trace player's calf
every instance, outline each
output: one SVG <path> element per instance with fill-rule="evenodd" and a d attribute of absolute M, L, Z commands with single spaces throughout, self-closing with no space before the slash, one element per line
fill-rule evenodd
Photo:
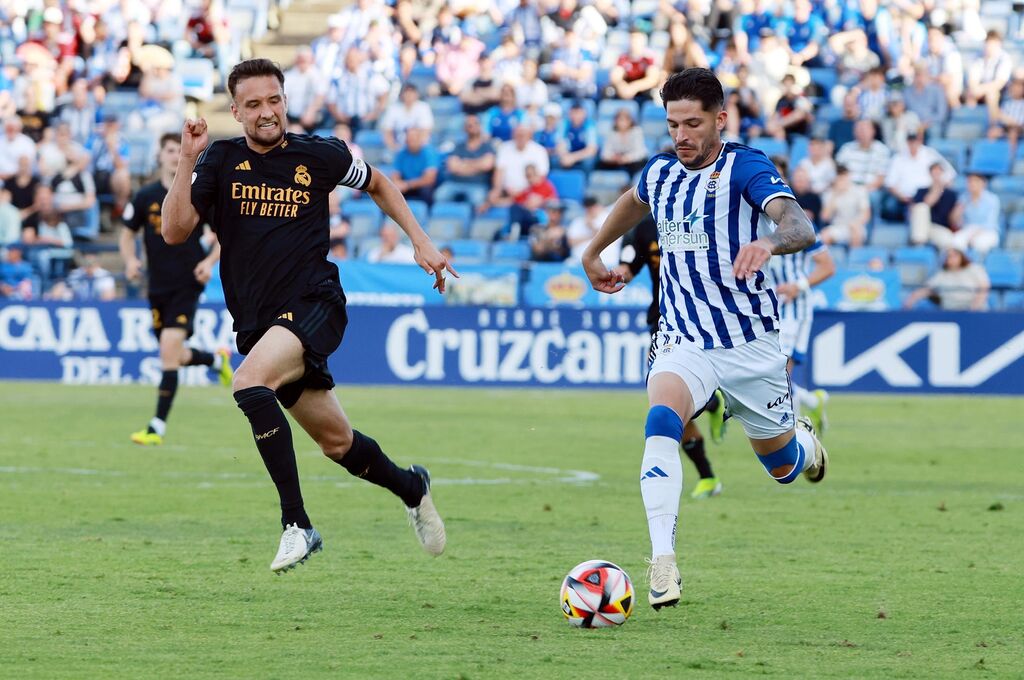
<path fill-rule="evenodd" d="M 814 436 L 813 429 L 798 426 L 794 430 L 793 435 L 780 449 L 768 454 L 758 454 L 758 458 L 768 473 L 773 479 L 781 484 L 788 484 L 792 482 L 803 472 L 814 472 L 822 463 L 822 458 L 824 451 Z M 819 477 L 812 481 L 821 481 Z"/>

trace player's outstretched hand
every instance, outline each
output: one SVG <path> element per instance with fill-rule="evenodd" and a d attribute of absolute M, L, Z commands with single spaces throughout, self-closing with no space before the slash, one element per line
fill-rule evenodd
<path fill-rule="evenodd" d="M 194 269 L 193 273 L 197 282 L 205 285 L 211 279 L 212 275 L 213 264 L 204 259 L 199 262 Z"/>
<path fill-rule="evenodd" d="M 625 277 L 620 269 L 613 271 L 608 269 L 598 257 L 592 260 L 584 259 L 583 264 L 585 270 L 593 288 L 598 291 L 609 294 L 617 292 L 623 288 L 625 284 Z"/>
<path fill-rule="evenodd" d="M 193 158 L 197 158 L 205 149 L 209 142 L 207 123 L 204 118 L 192 119 L 190 118 L 185 121 L 182 132 L 181 147 L 181 154 L 186 157 Z"/>
<path fill-rule="evenodd" d="M 745 279 L 753 276 L 764 267 L 772 255 L 770 246 L 759 239 L 741 247 L 733 264 L 734 276 L 738 279 Z"/>
<path fill-rule="evenodd" d="M 437 249 L 431 242 L 415 247 L 415 262 L 429 274 L 435 277 L 433 288 L 443 295 L 445 291 L 445 272 L 450 273 L 458 279 L 459 275 L 448 260 Z"/>

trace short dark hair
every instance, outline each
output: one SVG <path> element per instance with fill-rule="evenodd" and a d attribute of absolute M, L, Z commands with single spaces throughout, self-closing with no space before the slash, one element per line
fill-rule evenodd
<path fill-rule="evenodd" d="M 283 88 L 284 82 L 284 75 L 279 65 L 266 58 L 256 58 L 242 61 L 235 65 L 229 73 L 227 86 L 231 97 L 234 98 L 237 84 L 244 79 L 263 76 L 275 76 Z"/>
<path fill-rule="evenodd" d="M 660 92 L 662 100 L 667 105 L 670 101 L 687 100 L 699 101 L 705 111 L 718 111 L 724 107 L 724 93 L 721 83 L 712 70 L 704 68 L 690 68 L 674 74 L 668 78 Z"/>
<path fill-rule="evenodd" d="M 170 141 L 176 143 L 180 145 L 181 141 L 181 136 L 177 133 L 172 132 L 168 132 L 161 135 L 159 139 L 159 144 L 158 148 L 162 150 L 165 144 Z"/>

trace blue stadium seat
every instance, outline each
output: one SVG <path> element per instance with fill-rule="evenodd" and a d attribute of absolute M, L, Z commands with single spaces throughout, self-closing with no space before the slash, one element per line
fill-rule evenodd
<path fill-rule="evenodd" d="M 524 241 L 502 241 L 494 244 L 492 248 L 491 257 L 491 261 L 496 264 L 510 264 L 522 262 L 530 259 L 531 252 L 528 243 Z"/>
<path fill-rule="evenodd" d="M 902 286 L 920 286 L 932 272 L 936 264 L 936 254 L 934 249 L 928 246 L 899 247 L 894 251 L 893 262 L 898 269 Z"/>
<path fill-rule="evenodd" d="M 831 104 L 822 104 L 815 109 L 814 113 L 817 120 L 829 123 L 838 120 L 842 117 L 842 109 Z"/>
<path fill-rule="evenodd" d="M 945 157 L 953 166 L 958 172 L 962 172 L 966 166 L 967 152 L 967 145 L 962 139 L 936 138 L 929 140 L 928 145 L 933 148 Z"/>
<path fill-rule="evenodd" d="M 983 136 L 986 130 L 986 123 L 967 120 L 951 120 L 946 126 L 945 133 L 945 137 L 949 139 L 955 139 L 967 141 L 977 140 Z"/>
<path fill-rule="evenodd" d="M 819 87 L 826 98 L 838 82 L 838 73 L 836 68 L 830 67 L 821 67 L 819 68 L 812 68 L 808 69 L 810 81 Z"/>
<path fill-rule="evenodd" d="M 1010 215 L 1008 221 L 1008 228 L 1004 240 L 1004 248 L 1012 251 L 1019 252 L 1024 251 L 1024 212 L 1018 212 Z"/>
<path fill-rule="evenodd" d="M 992 250 L 985 259 L 985 267 L 993 288 L 1016 288 L 1020 287 L 1024 278 L 1024 271 L 1019 254 L 1000 250 Z"/>
<path fill-rule="evenodd" d="M 462 106 L 458 97 L 451 96 L 428 97 L 427 102 L 435 118 L 435 128 L 447 116 L 449 116 L 462 113 Z"/>
<path fill-rule="evenodd" d="M 157 140 L 153 133 L 146 131 L 125 131 L 122 136 L 129 148 L 129 169 L 132 176 L 143 177 L 148 175 L 155 171 L 157 151 Z"/>
<path fill-rule="evenodd" d="M 625 185 L 630 184 L 630 177 L 628 172 L 624 170 L 596 170 L 591 173 L 588 188 L 593 189 L 613 189 L 617 191 L 621 189 Z"/>
<path fill-rule="evenodd" d="M 437 218 L 441 217 L 448 218 L 460 218 L 467 226 L 472 218 L 472 210 L 471 206 L 465 203 L 455 202 L 438 202 L 433 205 L 431 212 L 431 218 Z"/>
<path fill-rule="evenodd" d="M 409 208 L 416 219 L 421 225 L 426 224 L 429 218 L 429 207 L 423 200 L 408 200 Z"/>
<path fill-rule="evenodd" d="M 1024 311 L 1024 291 L 1016 290 L 1018 291 L 1010 290 L 1003 293 L 1003 304 L 1002 309 L 1009 311 Z"/>
<path fill-rule="evenodd" d="M 893 222 L 878 222 L 871 230 L 869 241 L 870 245 L 886 248 L 898 248 L 907 244 L 909 239 L 909 229 L 907 225 Z"/>
<path fill-rule="evenodd" d="M 486 260 L 487 254 L 487 244 L 478 240 L 468 239 L 461 239 L 452 241 L 446 244 L 452 250 L 456 266 L 460 263 L 469 264 L 473 264 L 480 263 Z"/>
<path fill-rule="evenodd" d="M 581 170 L 552 170 L 549 175 L 549 179 L 555 187 L 560 198 L 582 201 L 585 193 L 586 177 L 585 173 Z"/>
<path fill-rule="evenodd" d="M 374 129 L 362 128 L 355 134 L 354 143 L 365 150 L 371 147 L 384 147 L 385 145 L 382 131 Z"/>
<path fill-rule="evenodd" d="M 355 239 L 361 239 L 377 235 L 382 219 L 382 213 L 376 204 L 369 200 L 347 200 L 342 203 L 341 209 L 343 217 L 349 222 L 351 229 L 351 236 Z"/>
<path fill-rule="evenodd" d="M 1011 168 L 1010 149 L 1009 143 L 1005 140 L 979 140 L 972 145 L 969 172 L 976 172 L 987 175 L 995 175 L 1008 174 Z"/>
<path fill-rule="evenodd" d="M 497 232 L 509 223 L 506 217 L 505 219 L 483 216 L 477 218 L 472 222 L 470 230 L 470 238 L 485 242 L 489 242 L 493 240 Z"/>
<path fill-rule="evenodd" d="M 789 157 L 790 168 L 795 169 L 799 162 L 808 155 L 809 141 L 809 137 L 802 135 L 796 135 L 792 137 L 790 144 Z"/>
<path fill-rule="evenodd" d="M 769 137 L 761 137 L 753 139 L 749 142 L 749 146 L 762 151 L 770 158 L 774 156 L 782 156 L 788 158 L 789 152 L 789 148 L 787 142 Z"/>
<path fill-rule="evenodd" d="M 982 105 L 977 105 L 973 106 L 963 106 L 953 109 L 950 114 L 950 122 L 967 122 L 976 123 L 981 125 L 987 127 L 988 123 L 988 111 L 986 106 Z"/>
<path fill-rule="evenodd" d="M 598 104 L 597 113 L 598 120 L 613 120 L 618 111 L 624 108 L 629 111 L 635 120 L 639 120 L 639 103 L 635 100 L 602 99 Z"/>
<path fill-rule="evenodd" d="M 1024 196 L 1024 176 L 1001 175 L 993 178 L 989 187 L 992 192 L 999 194 L 1014 194 L 1018 196 Z"/>
<path fill-rule="evenodd" d="M 988 296 L 988 309 L 993 311 L 1004 310 L 1003 294 L 1003 290 L 990 290 Z"/>
<path fill-rule="evenodd" d="M 884 264 L 888 265 L 890 258 L 890 254 L 889 249 L 875 246 L 861 246 L 863 247 L 851 249 L 848 256 L 847 265 L 852 268 L 865 267 L 874 259 L 880 259 Z"/>
<path fill-rule="evenodd" d="M 664 124 L 665 118 L 665 109 L 654 101 L 646 100 L 641 107 L 640 120 L 643 121 L 658 121 Z"/>

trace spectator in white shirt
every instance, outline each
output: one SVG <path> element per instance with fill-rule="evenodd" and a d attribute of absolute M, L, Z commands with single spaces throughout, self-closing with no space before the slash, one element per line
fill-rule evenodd
<path fill-rule="evenodd" d="M 812 191 L 822 196 L 830 188 L 836 175 L 836 164 L 832 157 L 832 145 L 827 136 L 816 135 L 810 140 L 807 156 L 800 160 L 796 169 L 805 169 L 810 178 Z"/>
<path fill-rule="evenodd" d="M 900 92 L 895 92 L 890 95 L 888 106 L 888 115 L 881 121 L 882 139 L 894 153 L 903 153 L 907 147 L 907 140 L 910 134 L 923 133 L 920 119 L 915 113 L 908 111 L 904 95 Z"/>
<path fill-rule="evenodd" d="M 492 178 L 492 188 L 485 203 L 481 204 L 478 209 L 482 214 L 493 204 L 499 203 L 504 199 L 513 198 L 525 190 L 530 186 L 526 176 L 526 166 L 534 165 L 540 177 L 546 177 L 550 169 L 549 157 L 545 149 L 533 140 L 531 127 L 521 123 L 514 128 L 513 139 L 500 145 L 496 153 L 495 168 Z"/>
<path fill-rule="evenodd" d="M 907 148 L 893 157 L 885 180 L 885 187 L 888 193 L 886 206 L 883 210 L 883 218 L 901 221 L 907 219 L 907 209 L 918 190 L 927 187 L 931 184 L 931 166 L 936 163 L 943 165 L 946 184 L 951 183 L 956 176 L 956 172 L 945 158 L 932 148 L 924 145 L 919 134 L 915 131 L 906 138 Z"/>
<path fill-rule="evenodd" d="M 287 119 L 290 124 L 297 124 L 303 131 L 312 132 L 321 123 L 326 87 L 326 82 L 322 75 L 315 67 L 313 51 L 307 46 L 301 46 L 297 49 L 294 66 L 286 71 L 284 89 L 287 101 Z"/>
<path fill-rule="evenodd" d="M 36 155 L 36 145 L 29 137 L 22 132 L 23 126 L 21 120 L 16 116 L 12 116 L 4 121 L 4 134 L 0 138 L 0 180 L 7 181 L 18 172 L 18 160 L 22 155 L 34 159 Z"/>
<path fill-rule="evenodd" d="M 369 251 L 366 257 L 367 261 L 374 263 L 415 264 L 414 250 L 407 244 L 400 240 L 399 233 L 394 224 L 388 221 L 381 226 L 379 231 L 380 243 Z"/>
<path fill-rule="evenodd" d="M 871 215 L 869 198 L 864 188 L 852 182 L 851 173 L 841 164 L 837 169 L 837 173 L 831 190 L 824 194 L 821 221 L 828 224 L 820 233 L 821 241 L 829 245 L 837 244 L 848 245 L 852 248 L 863 246 L 866 234 L 866 227 Z"/>
<path fill-rule="evenodd" d="M 583 202 L 584 212 L 570 223 L 567 234 L 570 251 L 570 260 L 579 264 L 584 250 L 600 229 L 610 210 L 603 207 L 595 196 L 586 196 Z M 622 246 L 621 237 L 602 252 L 601 259 L 607 267 L 613 268 L 618 264 Z"/>
<path fill-rule="evenodd" d="M 344 66 L 332 84 L 328 97 L 328 109 L 334 121 L 348 123 L 354 132 L 367 125 L 371 125 L 379 118 L 387 103 L 388 84 L 380 75 L 373 72 L 360 50 L 353 47 L 345 55 Z"/>
<path fill-rule="evenodd" d="M 890 159 L 890 152 L 883 143 L 875 139 L 875 125 L 871 120 L 861 119 L 854 126 L 854 140 L 843 145 L 836 156 L 836 162 L 849 170 L 852 181 L 871 192 L 879 190 L 883 185 Z"/>
<path fill-rule="evenodd" d="M 532 110 L 540 110 L 548 101 L 548 89 L 546 83 L 538 77 L 538 65 L 536 60 L 528 59 L 523 62 L 522 80 L 515 87 L 517 108 L 527 110 L 533 108 Z"/>
<path fill-rule="evenodd" d="M 385 144 L 392 153 L 396 152 L 405 145 L 406 131 L 413 127 L 425 130 L 429 135 L 434 127 L 434 117 L 428 104 L 420 99 L 420 95 L 416 86 L 407 82 L 401 89 L 398 101 L 389 105 L 381 119 L 380 125 Z"/>
<path fill-rule="evenodd" d="M 1011 78 L 1013 66 L 1011 57 L 1003 50 L 1002 36 L 996 31 L 989 31 L 986 37 L 982 59 L 974 62 L 968 71 L 967 88 L 965 94 L 965 103 L 972 106 L 981 103 L 985 103 L 993 117 L 998 113 L 1000 94 Z"/>

